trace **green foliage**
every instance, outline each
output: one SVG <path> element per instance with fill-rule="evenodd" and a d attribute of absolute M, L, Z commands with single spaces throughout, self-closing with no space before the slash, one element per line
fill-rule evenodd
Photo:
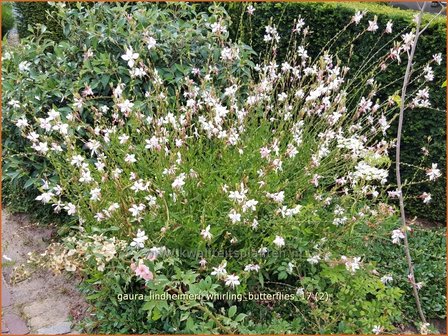
<path fill-rule="evenodd" d="M 57 41 L 63 37 L 62 32 L 62 28 L 54 16 L 54 8 L 46 2 L 14 2 L 14 7 L 17 13 L 17 28 L 20 38 L 24 38 L 32 34 L 32 30 L 38 25 L 44 25 L 49 33 L 49 37 Z"/>
<path fill-rule="evenodd" d="M 226 295 L 226 289 L 213 278 L 201 273 L 181 270 L 183 261 L 172 254 L 156 260 L 143 262 L 157 275 L 154 281 L 145 282 L 136 279 L 128 265 L 129 255 L 136 253 L 128 249 L 119 253 L 103 272 L 98 272 L 94 263 L 84 263 L 83 268 L 91 266 L 87 272 L 89 278 L 81 284 L 81 288 L 91 306 L 89 312 L 95 317 L 86 319 L 80 324 L 84 331 L 88 333 L 222 333 L 234 332 L 243 333 L 303 334 L 352 333 L 370 333 L 373 325 L 380 325 L 389 330 L 394 330 L 393 323 L 402 321 L 401 312 L 395 308 L 401 302 L 402 292 L 399 288 L 384 284 L 376 277 L 366 272 L 351 274 L 342 266 L 318 268 L 300 281 L 304 288 L 304 294 L 270 285 L 258 290 L 267 293 L 288 293 L 293 299 L 284 301 L 278 300 L 263 302 L 249 299 L 248 293 L 238 291 L 240 300 L 217 299 L 216 295 Z M 172 295 L 167 299 L 159 299 L 168 293 Z"/>
<path fill-rule="evenodd" d="M 23 107 L 31 111 L 33 118 L 43 117 L 43 111 L 53 107 L 58 107 L 67 111 L 66 100 L 67 88 L 80 91 L 88 82 L 92 89 L 100 90 L 104 96 L 111 95 L 110 81 L 120 78 L 125 85 L 130 81 L 126 67 L 116 65 L 120 58 L 110 59 L 109 53 L 115 54 L 123 50 L 123 44 L 141 43 L 141 36 L 137 34 L 131 36 L 132 31 L 148 25 L 160 30 L 157 36 L 159 50 L 150 52 L 155 66 L 162 79 L 167 80 L 173 89 L 192 69 L 181 65 L 188 62 L 200 68 L 211 54 L 201 46 L 209 42 L 206 35 L 206 23 L 210 15 L 194 11 L 196 6 L 170 5 L 163 11 L 156 5 L 140 4 L 140 8 L 149 10 L 138 17 L 139 22 L 129 22 L 124 18 L 132 7 L 126 4 L 99 4 L 95 6 L 85 5 L 80 3 L 54 10 L 45 3 L 14 3 L 25 11 L 37 16 L 45 10 L 52 9 L 53 22 L 64 27 L 65 38 L 61 41 L 55 40 L 55 34 L 42 26 L 32 29 L 29 36 L 21 40 L 23 44 L 4 53 L 5 61 L 2 68 L 4 76 L 3 87 L 2 160 L 3 173 L 2 180 L 9 193 L 2 193 L 2 203 L 10 205 L 10 211 L 33 210 L 36 205 L 33 199 L 37 193 L 36 186 L 41 184 L 42 179 L 51 179 L 55 171 L 44 157 L 33 155 L 13 121 L 23 114 L 23 110 L 12 107 L 7 103 L 27 98 Z M 14 73 L 21 62 L 28 62 L 37 66 L 30 77 L 23 74 L 18 78 Z M 88 29 L 98 22 L 99 17 L 104 18 L 97 28 L 101 30 L 102 35 Z M 140 91 L 141 98 L 148 85 L 142 80 L 135 89 Z M 83 55 L 89 52 L 94 53 L 92 59 L 84 59 Z M 81 117 L 88 119 L 90 112 L 85 110 Z M 244 49 L 243 53 L 250 53 L 250 49 Z M 246 64 L 246 74 L 240 76 L 248 76 L 248 69 Z M 49 221 L 52 213 L 48 211 Z M 16 203 L 20 199 L 21 204 Z"/>
<path fill-rule="evenodd" d="M 349 28 L 350 34 L 342 34 L 333 45 L 333 50 L 340 50 L 338 56 L 343 60 L 350 59 L 351 70 L 356 70 L 372 55 L 371 51 L 389 41 L 389 35 L 383 34 L 382 38 L 378 39 L 388 20 L 393 21 L 393 34 L 399 34 L 412 25 L 415 12 L 408 10 L 403 10 L 381 4 L 348 2 L 330 3 L 295 2 L 283 3 L 270 2 L 254 5 L 256 9 L 253 17 L 244 12 L 247 7 L 232 3 L 226 5 L 233 22 L 231 38 L 240 38 L 251 46 L 261 56 L 266 47 L 263 41 L 264 27 L 271 23 L 276 25 L 281 36 L 286 37 L 281 40 L 277 53 L 284 58 L 291 41 L 285 36 L 289 36 L 296 19 L 301 16 L 310 28 L 311 32 L 308 52 L 311 56 L 318 54 L 322 48 L 342 30 L 356 11 L 368 10 L 367 19 L 363 19 L 359 26 Z M 433 109 L 418 109 L 405 112 L 405 116 L 401 154 L 403 162 L 415 164 L 416 153 L 421 153 L 421 149 L 424 145 L 430 152 L 426 162 L 437 162 L 442 171 L 446 171 L 446 89 L 440 88 L 446 77 L 446 70 L 443 64 L 435 70 L 434 82 L 440 89 L 432 92 L 430 98 Z M 442 223 L 446 223 L 446 180 L 444 176 L 432 185 L 415 184 L 409 187 L 406 192 L 413 195 L 418 195 L 425 191 L 431 193 L 435 201 L 430 206 L 422 204 L 420 199 L 409 199 L 406 210 L 412 215 Z M 415 68 L 425 63 L 436 51 L 446 55 L 446 28 L 443 16 L 432 21 L 424 34 L 419 40 L 415 60 Z M 391 65 L 385 73 L 375 75 L 378 82 L 389 85 L 387 91 L 380 91 L 378 97 L 384 98 L 400 89 L 402 82 L 399 78 L 403 76 L 399 66 Z M 378 16 L 378 24 L 380 28 L 376 34 L 364 35 L 353 43 L 354 52 L 350 53 L 351 38 L 367 25 L 367 20 L 372 20 L 375 15 Z M 414 176 L 416 170 L 403 166 L 402 180 L 418 180 L 423 175 Z M 426 14 L 422 17 L 424 25 L 434 19 L 434 15 Z M 391 138 L 396 137 L 396 123 L 388 130 Z M 394 179 L 395 173 L 393 164 L 389 175 Z M 428 147 L 427 136 L 433 138 Z M 408 92 L 414 91 L 415 87 L 411 85 Z M 391 151 L 391 160 L 396 152 Z M 386 50 L 393 46 L 388 44 Z"/>
<path fill-rule="evenodd" d="M 416 227 L 410 237 L 411 255 L 415 265 L 415 275 L 418 282 L 422 282 L 423 286 L 420 292 L 420 297 L 423 309 L 427 318 L 446 318 L 446 313 L 445 307 L 446 301 L 445 291 L 446 285 L 446 265 L 445 261 L 446 245 L 445 231 L 442 229 L 425 229 Z M 418 313 L 416 310 L 411 286 L 407 280 L 407 271 L 406 262 L 402 246 L 390 246 L 389 242 L 382 243 L 378 242 L 368 247 L 368 252 L 371 256 L 371 260 L 378 262 L 378 270 L 384 274 L 391 274 L 394 279 L 394 283 L 402 289 L 405 293 L 404 298 L 401 302 L 402 310 L 407 312 L 406 318 L 410 322 L 414 319 L 418 319 Z"/>
<path fill-rule="evenodd" d="M 2 14 L 1 23 L 2 35 L 2 39 L 8 31 L 13 28 L 14 24 L 14 19 L 12 9 L 12 3 L 8 2 L 2 2 L 1 6 Z"/>
<path fill-rule="evenodd" d="M 446 300 L 445 294 L 446 282 L 446 264 L 445 260 L 446 252 L 446 239 L 444 229 L 429 229 L 414 225 L 409 237 L 411 256 L 413 260 L 416 280 L 423 283 L 423 288 L 419 291 L 423 309 L 427 318 L 446 318 L 445 308 Z M 408 324 L 419 318 L 412 291 L 412 287 L 407 278 L 408 271 L 403 245 L 390 245 L 390 233 L 398 224 L 393 220 L 389 220 L 382 223 L 369 223 L 370 229 L 363 228 L 342 245 L 350 244 L 355 254 L 363 255 L 365 259 L 373 263 L 380 275 L 390 275 L 393 279 L 391 284 L 399 287 L 404 293 L 403 297 L 399 302 L 400 309 L 406 312 L 405 318 Z"/>

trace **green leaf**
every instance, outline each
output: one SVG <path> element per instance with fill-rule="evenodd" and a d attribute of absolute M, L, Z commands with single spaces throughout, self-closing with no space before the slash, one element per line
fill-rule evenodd
<path fill-rule="evenodd" d="M 401 97 L 397 94 L 395 94 L 391 96 L 392 99 L 399 107 L 401 103 Z"/>
<path fill-rule="evenodd" d="M 237 310 L 237 307 L 235 306 L 231 306 L 228 311 L 228 315 L 231 319 L 234 316 Z"/>
<path fill-rule="evenodd" d="M 194 320 L 190 317 L 192 316 L 188 317 L 186 324 L 186 329 L 190 331 L 193 331 L 194 327 Z"/>

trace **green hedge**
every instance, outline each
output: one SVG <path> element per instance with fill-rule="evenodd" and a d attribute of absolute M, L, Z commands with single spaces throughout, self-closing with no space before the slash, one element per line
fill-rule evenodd
<path fill-rule="evenodd" d="M 29 26 L 33 27 L 37 24 L 42 24 L 46 26 L 51 38 L 55 40 L 60 40 L 63 36 L 62 29 L 57 20 L 52 15 L 54 8 L 46 2 L 14 2 L 14 8 L 17 14 L 17 29 L 20 37 L 23 38 L 30 35 Z"/>
<path fill-rule="evenodd" d="M 264 28 L 274 18 L 272 22 L 277 26 L 280 36 L 289 36 L 295 19 L 301 16 L 312 31 L 310 46 L 307 51 L 311 55 L 316 55 L 326 43 L 338 33 L 347 23 L 347 19 L 357 11 L 367 9 L 367 15 L 357 27 L 351 25 L 349 32 L 358 32 L 377 14 L 380 30 L 375 34 L 365 34 L 357 42 L 350 62 L 352 70 L 356 70 L 356 64 L 361 65 L 369 51 L 392 38 L 388 35 L 377 41 L 388 20 L 393 20 L 393 36 L 412 24 L 415 11 L 403 10 L 382 4 L 366 3 L 281 3 L 270 2 L 254 4 L 256 11 L 248 20 L 247 14 L 240 19 L 245 7 L 235 3 L 226 4 L 234 25 L 230 30 L 234 38 L 238 37 L 251 44 L 256 52 L 261 53 L 265 47 L 263 40 Z M 423 109 L 408 110 L 405 115 L 402 149 L 402 162 L 416 164 L 421 154 L 421 147 L 426 146 L 431 151 L 423 165 L 430 166 L 431 162 L 438 163 L 443 173 L 446 168 L 446 113 L 446 92 L 441 86 L 446 77 L 445 65 L 434 67 L 435 77 L 434 82 L 440 91 L 432 91 L 431 98 L 432 105 L 442 111 Z M 445 223 L 446 205 L 446 177 L 440 179 L 435 183 L 414 185 L 407 190 L 408 195 L 419 195 L 424 191 L 431 193 L 434 201 L 429 206 L 424 204 L 417 198 L 407 200 L 407 212 L 411 215 L 438 222 Z M 446 55 L 446 31 L 445 20 L 443 16 L 434 20 L 420 39 L 415 58 L 417 65 L 426 63 L 436 51 Z M 386 75 L 375 76 L 379 83 L 388 83 L 402 76 L 403 67 L 390 65 Z M 345 46 L 354 34 L 348 33 L 341 36 L 336 45 Z M 278 53 L 280 58 L 286 53 L 288 42 L 286 38 L 281 41 Z M 403 180 L 412 178 L 416 170 L 403 167 Z M 391 95 L 400 88 L 400 81 L 395 84 L 381 98 Z M 396 137 L 396 126 L 390 128 L 390 137 Z M 424 22 L 435 17 L 430 14 L 424 14 Z M 426 175 L 422 172 L 416 176 L 416 180 L 423 179 Z M 342 60 L 348 56 L 347 52 L 339 54 Z M 427 140 L 428 135 L 433 139 L 428 147 Z M 392 170 L 390 174 L 392 181 L 396 173 Z"/>
<path fill-rule="evenodd" d="M 14 24 L 14 19 L 12 11 L 12 4 L 10 3 L 2 3 L 1 7 L 2 13 L 1 25 L 2 33 L 2 38 L 9 30 L 13 28 Z"/>

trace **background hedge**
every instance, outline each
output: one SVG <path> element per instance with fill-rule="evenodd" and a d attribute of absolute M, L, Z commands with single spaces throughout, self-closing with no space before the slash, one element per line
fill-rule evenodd
<path fill-rule="evenodd" d="M 13 28 L 14 24 L 14 19 L 12 9 L 12 3 L 8 2 L 0 4 L 2 5 L 1 6 L 2 16 L 1 23 L 2 39 L 8 31 Z"/>
<path fill-rule="evenodd" d="M 316 55 L 320 49 L 346 25 L 347 19 L 357 11 L 367 9 L 369 20 L 377 14 L 379 27 L 384 27 L 388 20 L 392 20 L 394 32 L 398 32 L 411 25 L 415 11 L 403 10 L 382 4 L 349 2 L 345 3 L 287 3 L 270 2 L 255 4 L 256 10 L 250 21 L 240 15 L 246 10 L 246 5 L 239 3 L 230 3 L 224 4 L 233 20 L 233 25 L 230 30 L 232 38 L 240 38 L 260 54 L 264 49 L 263 36 L 265 27 L 273 17 L 281 36 L 289 36 L 294 21 L 300 14 L 313 33 L 309 54 Z M 431 151 L 426 163 L 437 162 L 442 170 L 446 172 L 446 91 L 440 86 L 446 77 L 445 64 L 435 68 L 435 84 L 441 88 L 438 92 L 432 92 L 431 99 L 432 105 L 442 111 L 430 109 L 416 109 L 407 111 L 405 115 L 402 150 L 402 162 L 414 163 L 421 152 L 421 148 L 425 146 Z M 406 204 L 408 213 L 425 219 L 442 223 L 446 223 L 446 174 L 435 183 L 414 185 L 407 190 L 408 195 L 418 195 L 425 191 L 431 193 L 434 201 L 429 205 L 424 205 L 420 199 L 408 199 Z M 54 39 L 59 40 L 62 36 L 62 28 L 51 16 L 52 7 L 46 3 L 16 2 L 14 5 L 19 15 L 18 30 L 21 37 L 29 35 L 28 26 L 43 22 L 52 33 Z M 433 22 L 420 40 L 415 59 L 418 66 L 430 59 L 433 53 L 440 52 L 446 56 L 446 28 L 443 16 Z M 352 57 L 350 63 L 353 70 L 363 63 L 363 58 L 377 42 L 379 34 L 365 34 L 362 39 L 356 42 L 356 52 Z M 386 74 L 377 75 L 377 80 L 382 83 L 387 83 L 401 76 L 403 67 L 399 67 L 391 65 Z M 412 179 L 416 170 L 403 167 L 403 180 Z M 280 57 L 286 53 L 288 39 L 283 39 L 279 53 Z M 338 43 L 340 45 L 345 45 L 352 34 L 343 34 Z M 386 93 L 391 94 L 401 87 L 398 83 Z M 210 3 L 199 3 L 200 9 L 207 9 Z M 396 134 L 396 127 L 391 127 L 390 134 L 393 138 Z M 419 180 L 424 178 L 424 171 L 414 177 Z M 390 37 L 386 36 L 377 43 L 385 43 Z M 423 17 L 426 21 L 434 17 L 428 14 Z M 433 139 L 428 147 L 427 141 L 428 135 Z M 347 53 L 341 53 L 340 58 L 347 57 Z M 392 179 L 395 175 L 393 169 L 390 173 Z M 367 23 L 367 19 L 363 19 L 363 24 Z"/>
<path fill-rule="evenodd" d="M 317 55 L 321 48 L 347 24 L 347 19 L 357 11 L 367 9 L 367 17 L 361 21 L 360 26 L 366 27 L 368 21 L 377 15 L 380 29 L 374 34 L 365 34 L 356 43 L 350 62 L 351 72 L 365 62 L 364 58 L 376 43 L 377 47 L 390 40 L 391 36 L 385 36 L 377 41 L 388 20 L 392 20 L 394 35 L 412 24 L 415 11 L 403 10 L 383 4 L 365 3 L 293 3 L 289 2 L 283 3 L 270 2 L 255 4 L 256 11 L 249 21 L 245 15 L 241 21 L 241 15 L 247 8 L 237 3 L 230 3 L 225 6 L 232 18 L 233 26 L 230 30 L 234 39 L 238 36 L 251 45 L 260 54 L 266 46 L 263 41 L 264 27 L 271 22 L 276 25 L 281 37 L 290 35 L 294 20 L 301 16 L 312 31 L 311 42 L 307 52 L 311 55 Z M 402 146 L 402 162 L 415 164 L 421 156 L 421 148 L 425 145 L 431 152 L 424 165 L 429 167 L 431 162 L 437 163 L 444 173 L 446 169 L 446 90 L 441 87 L 446 78 L 445 63 L 441 65 L 434 67 L 435 77 L 434 82 L 436 87 L 441 88 L 437 91 L 431 91 L 430 99 L 433 106 L 440 110 L 428 109 L 420 109 L 406 110 L 405 115 Z M 406 210 L 410 215 L 442 223 L 446 222 L 446 179 L 445 174 L 435 183 L 416 184 L 406 190 L 407 194 L 415 196 L 425 191 L 432 194 L 433 202 L 427 205 L 417 198 L 406 200 Z M 431 59 L 434 53 L 441 52 L 445 62 L 446 56 L 446 33 L 445 18 L 443 15 L 434 20 L 420 39 L 415 58 L 416 66 L 424 64 Z M 403 63 L 399 66 L 390 65 L 387 71 L 375 77 L 377 81 L 384 84 L 403 76 Z M 402 180 L 412 180 L 416 171 L 403 165 Z M 278 53 L 281 58 L 287 51 L 288 38 L 282 38 Z M 349 33 L 341 36 L 336 45 L 345 46 L 354 35 Z M 377 95 L 383 99 L 401 88 L 400 81 L 395 85 L 391 86 L 386 95 Z M 397 124 L 388 130 L 391 137 L 396 137 Z M 415 177 L 416 181 L 424 179 L 426 173 L 420 172 Z M 424 14 L 424 21 L 427 22 L 435 17 L 431 14 Z M 358 32 L 362 28 L 351 26 L 349 31 Z M 348 55 L 348 51 L 339 55 L 343 61 Z M 392 181 L 396 173 L 392 169 L 389 175 Z M 432 140 L 428 147 L 427 136 L 431 136 Z M 394 160 L 394 152 L 391 152 L 391 159 Z"/>
<path fill-rule="evenodd" d="M 31 33 L 28 28 L 29 26 L 33 27 L 37 24 L 41 24 L 45 25 L 52 39 L 59 40 L 63 38 L 62 28 L 52 14 L 55 9 L 46 2 L 14 2 L 14 7 L 16 14 L 17 28 L 20 38 L 28 37 Z"/>

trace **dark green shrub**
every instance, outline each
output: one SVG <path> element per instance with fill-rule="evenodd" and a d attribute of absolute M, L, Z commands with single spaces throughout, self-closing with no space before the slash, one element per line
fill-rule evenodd
<path fill-rule="evenodd" d="M 2 39 L 8 31 L 13 28 L 14 24 L 14 19 L 12 11 L 12 4 L 10 3 L 2 3 L 1 8 L 2 6 L 2 17 L 1 21 Z"/>
<path fill-rule="evenodd" d="M 17 28 L 20 38 L 28 37 L 31 33 L 28 26 L 34 27 L 38 24 L 45 25 L 52 39 L 58 40 L 62 38 L 62 28 L 54 16 L 54 7 L 50 6 L 47 2 L 14 2 L 14 7 L 17 13 Z"/>
<path fill-rule="evenodd" d="M 359 26 L 364 26 L 377 14 L 380 29 L 377 34 L 372 34 L 355 41 L 350 63 L 353 70 L 365 62 L 366 55 L 372 50 L 389 40 L 391 36 L 384 36 L 377 40 L 388 20 L 393 20 L 393 34 L 398 34 L 411 25 L 415 12 L 372 3 L 282 3 L 271 2 L 254 5 L 256 10 L 253 16 L 249 16 L 244 12 L 246 7 L 236 3 L 231 3 L 226 5 L 233 22 L 231 37 L 240 38 L 251 45 L 259 55 L 264 51 L 266 45 L 263 41 L 264 27 L 270 23 L 272 17 L 276 18 L 271 22 L 276 25 L 281 36 L 289 36 L 295 20 L 301 16 L 312 32 L 308 51 L 310 55 L 316 55 L 324 45 L 341 31 L 347 23 L 347 19 L 357 11 L 367 9 L 368 13 Z M 445 65 L 435 71 L 434 83 L 441 88 L 431 94 L 431 104 L 437 109 L 418 109 L 406 112 L 405 117 L 402 144 L 402 161 L 406 163 L 416 163 L 416 157 L 421 156 L 421 149 L 424 145 L 431 152 L 422 164 L 429 167 L 432 162 L 438 163 L 442 171 L 446 171 L 446 112 L 446 91 L 441 86 L 446 77 Z M 434 200 L 429 206 L 423 203 L 417 198 L 407 199 L 407 211 L 412 215 L 438 222 L 445 223 L 446 209 L 446 178 L 440 178 L 435 184 L 415 184 L 407 190 L 407 194 L 415 196 L 425 191 L 431 193 Z M 419 40 L 415 59 L 417 67 L 430 59 L 435 50 L 446 55 L 446 30 L 444 17 L 439 17 L 433 21 Z M 376 75 L 377 80 L 383 84 L 391 83 L 402 76 L 398 65 L 385 71 L 386 75 Z M 336 49 L 350 45 L 353 34 L 342 34 L 332 48 Z M 379 98 L 383 99 L 400 89 L 402 81 L 399 80 L 384 92 L 379 92 Z M 403 167 L 402 180 L 412 180 L 416 169 Z M 277 53 L 284 57 L 289 43 L 288 38 L 284 38 Z M 337 55 L 343 60 L 349 58 L 349 47 Z M 396 125 L 389 130 L 390 137 L 396 137 Z M 428 14 L 423 16 L 425 22 L 434 19 L 433 15 Z M 418 182 L 424 176 L 424 171 L 413 179 Z M 395 173 L 392 168 L 389 175 L 394 180 Z M 432 139 L 429 145 L 427 139 L 429 135 Z M 349 27 L 355 32 L 358 27 Z M 392 160 L 395 153 L 390 152 Z M 388 45 L 386 51 L 393 46 Z"/>
<path fill-rule="evenodd" d="M 424 312 L 427 318 L 446 318 L 446 312 L 445 308 L 446 300 L 445 293 L 446 283 L 445 269 L 446 271 L 445 256 L 446 239 L 444 230 L 424 229 L 417 226 L 411 236 L 410 242 L 411 246 L 411 254 L 415 267 L 415 275 L 418 282 L 422 282 L 423 286 L 420 291 L 420 297 Z M 411 287 L 407 279 L 408 270 L 404 252 L 402 246 L 391 246 L 390 242 L 379 239 L 372 239 L 374 240 L 364 246 L 364 253 L 369 256 L 370 260 L 377 262 L 377 270 L 382 274 L 390 274 L 394 278 L 393 283 L 400 287 L 405 293 L 404 298 L 401 302 L 401 310 L 407 312 L 407 317 L 408 322 L 418 319 L 418 315 Z"/>

